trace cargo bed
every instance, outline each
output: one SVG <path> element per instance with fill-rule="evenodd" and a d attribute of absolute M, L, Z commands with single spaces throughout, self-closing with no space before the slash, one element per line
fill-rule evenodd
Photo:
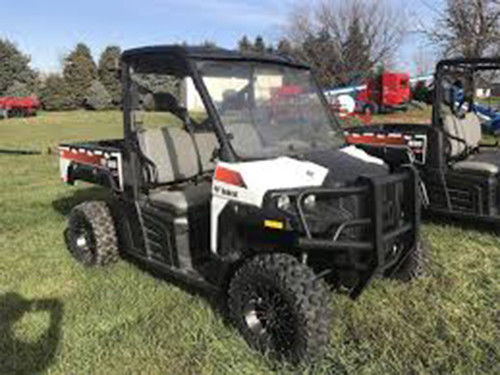
<path fill-rule="evenodd" d="M 63 181 L 69 184 L 73 184 L 79 180 L 101 185 L 112 188 L 117 191 L 123 191 L 123 157 L 124 143 L 123 139 L 112 139 L 114 140 L 89 141 L 67 144 L 64 143 L 59 145 L 61 177 Z"/>

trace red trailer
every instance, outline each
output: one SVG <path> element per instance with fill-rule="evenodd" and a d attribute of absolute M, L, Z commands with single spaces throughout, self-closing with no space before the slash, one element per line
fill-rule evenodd
<path fill-rule="evenodd" d="M 284 85 L 280 87 L 273 90 L 271 98 L 271 109 L 273 117 L 278 117 L 282 119 L 287 116 L 291 118 L 295 117 L 297 115 L 297 111 L 300 111 L 300 97 L 303 93 L 302 87 L 294 85 Z M 291 105 L 292 102 L 295 105 Z"/>
<path fill-rule="evenodd" d="M 41 104 L 39 100 L 36 96 L 30 96 L 28 97 L 0 97 L 0 117 L 19 117 L 23 117 L 35 115 Z"/>
<path fill-rule="evenodd" d="M 361 112 L 369 112 L 374 113 L 385 112 L 400 109 L 407 110 L 407 104 L 411 99 L 410 78 L 408 73 L 383 72 L 383 73 L 373 78 L 368 79 L 366 83 L 366 88 L 357 95 L 356 100 Z"/>

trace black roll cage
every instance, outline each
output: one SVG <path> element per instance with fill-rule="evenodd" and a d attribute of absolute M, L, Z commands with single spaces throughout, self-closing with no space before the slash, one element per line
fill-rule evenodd
<path fill-rule="evenodd" d="M 494 58 L 485 58 L 463 59 L 454 59 L 442 60 L 437 64 L 435 76 L 435 86 L 433 106 L 433 126 L 439 125 L 439 108 L 442 103 L 443 95 L 443 89 L 442 82 L 444 77 L 451 72 L 456 71 L 467 75 L 467 78 L 473 81 L 473 74 L 479 71 L 496 70 L 500 70 L 500 57 Z"/>
<path fill-rule="evenodd" d="M 244 54 L 224 49 L 203 47 L 164 46 L 138 48 L 125 51 L 122 55 L 121 63 L 123 91 L 124 136 L 126 143 L 135 142 L 134 135 L 137 130 L 133 127 L 132 114 L 133 105 L 132 101 L 130 68 L 135 64 L 152 71 L 160 68 L 164 71 L 180 77 L 191 77 L 195 87 L 200 96 L 209 116 L 213 121 L 214 131 L 220 146 L 219 155 L 220 159 L 227 162 L 233 162 L 241 160 L 234 150 L 220 118 L 196 65 L 197 61 L 209 60 L 225 62 L 235 61 L 242 62 L 267 63 L 312 71 L 308 65 L 295 62 L 285 57 L 276 55 Z M 331 111 L 326 111 L 330 126 L 337 132 L 342 131 L 339 122 Z M 315 89 L 325 107 L 329 105 L 322 91 L 314 74 L 312 74 Z"/>
<path fill-rule="evenodd" d="M 434 77 L 433 110 L 432 111 L 432 128 L 437 134 L 436 142 L 431 145 L 430 155 L 434 155 L 429 160 L 429 164 L 436 168 L 446 168 L 447 162 L 445 152 L 445 135 L 443 124 L 441 120 L 440 110 L 444 95 L 442 82 L 445 76 L 451 73 L 456 72 L 466 76 L 472 84 L 474 83 L 473 74 L 479 71 L 496 70 L 500 70 L 500 57 L 491 57 L 487 58 L 462 58 L 441 60 L 437 65 Z"/>

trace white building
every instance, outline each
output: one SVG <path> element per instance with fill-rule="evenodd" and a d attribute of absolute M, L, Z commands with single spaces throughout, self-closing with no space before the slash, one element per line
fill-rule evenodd
<path fill-rule="evenodd" d="M 212 76 L 204 78 L 204 82 L 209 89 L 212 100 L 216 103 L 222 103 L 225 97 L 229 93 L 235 93 L 244 89 L 248 84 L 249 80 L 245 78 L 233 78 Z M 255 82 L 255 96 L 256 100 L 270 100 L 273 89 L 282 87 L 283 83 L 283 76 L 276 74 L 263 74 L 258 76 Z M 189 111 L 196 112 L 202 112 L 205 110 L 201 98 L 198 93 L 191 78 L 187 77 L 184 82 L 185 92 L 185 106 Z"/>

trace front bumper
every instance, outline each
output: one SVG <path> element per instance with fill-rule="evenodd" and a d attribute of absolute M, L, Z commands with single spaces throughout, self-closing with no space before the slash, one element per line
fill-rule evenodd
<path fill-rule="evenodd" d="M 411 167 L 406 167 L 397 173 L 386 176 L 366 178 L 361 179 L 359 186 L 328 189 L 324 188 L 307 189 L 299 194 L 296 201 L 296 208 L 298 213 L 299 221 L 305 235 L 297 238 L 296 245 L 297 249 L 311 255 L 317 253 L 334 252 L 345 260 L 341 268 L 348 269 L 357 275 L 357 282 L 351 289 L 350 295 L 354 298 L 358 296 L 374 275 L 383 273 L 396 266 L 416 245 L 419 237 L 420 207 L 417 172 Z M 311 194 L 337 199 L 357 195 L 368 208 L 363 215 L 343 221 L 336 229 L 332 239 L 321 238 L 314 234 L 304 209 L 304 199 Z M 345 239 L 342 234 L 353 228 L 362 229 L 363 236 L 359 239 Z"/>

